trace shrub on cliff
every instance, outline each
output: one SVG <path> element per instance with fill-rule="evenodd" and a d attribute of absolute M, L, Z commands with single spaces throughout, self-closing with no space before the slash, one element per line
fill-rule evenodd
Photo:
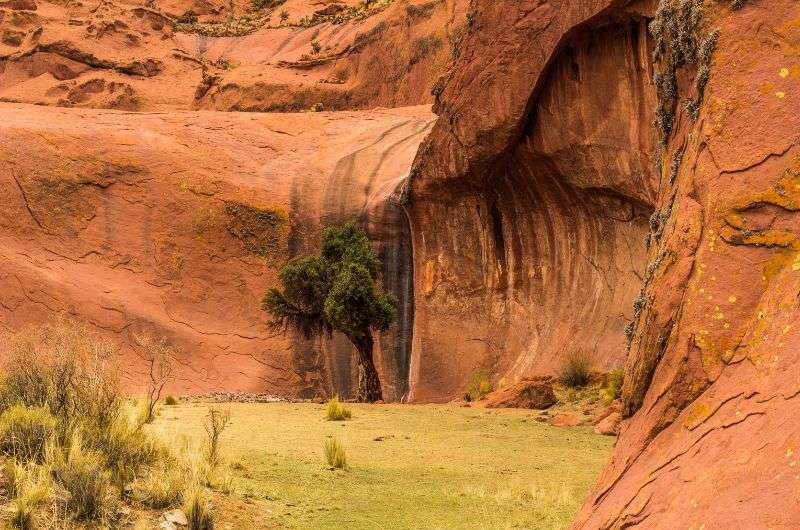
<path fill-rule="evenodd" d="M 380 383 L 373 359 L 373 330 L 386 331 L 396 315 L 396 299 L 375 286 L 381 264 L 372 250 L 366 233 L 352 223 L 327 227 L 323 232 L 321 252 L 318 256 L 293 258 L 278 273 L 282 289 L 272 288 L 266 293 L 262 307 L 272 315 L 270 326 L 273 330 L 284 331 L 290 327 L 309 337 L 323 333 L 331 334 L 335 330 L 341 332 L 353 343 L 358 353 L 359 376 L 357 398 L 361 402 L 373 402 L 382 398 Z"/>

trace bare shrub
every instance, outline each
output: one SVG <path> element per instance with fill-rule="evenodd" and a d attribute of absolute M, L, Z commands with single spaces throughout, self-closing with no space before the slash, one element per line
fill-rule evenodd
<path fill-rule="evenodd" d="M 213 472 L 222 460 L 221 439 L 223 433 L 227 427 L 230 420 L 230 411 L 211 408 L 208 413 L 205 421 L 206 441 L 206 457 L 210 470 Z"/>
<path fill-rule="evenodd" d="M 141 420 L 144 423 L 151 423 L 155 417 L 156 407 L 165 386 L 171 380 L 173 373 L 173 360 L 178 352 L 163 339 L 157 339 L 148 333 L 134 334 L 134 340 L 140 348 L 140 352 L 148 367 L 148 389 Z"/>

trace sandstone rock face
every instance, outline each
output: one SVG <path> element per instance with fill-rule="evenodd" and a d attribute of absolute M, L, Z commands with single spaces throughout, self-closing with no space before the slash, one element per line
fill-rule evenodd
<path fill-rule="evenodd" d="M 421 149 L 412 174 L 410 211 L 415 250 L 416 312 L 412 369 L 412 398 L 420 400 L 441 399 L 442 394 L 457 396 L 471 373 L 482 368 L 510 381 L 529 375 L 553 373 L 566 354 L 582 349 L 592 357 L 597 370 L 622 365 L 625 355 L 624 328 L 632 318 L 631 303 L 639 289 L 646 261 L 645 238 L 656 193 L 653 157 L 655 141 L 651 125 L 656 99 L 651 87 L 650 44 L 644 20 L 635 9 L 619 12 L 617 19 L 601 16 L 609 2 L 544 3 L 524 13 L 506 9 L 498 2 L 475 2 L 474 26 L 452 76 L 435 108 L 442 115 Z M 482 63 L 498 55 L 504 58 L 491 67 Z"/>
<path fill-rule="evenodd" d="M 519 408 L 536 409 L 540 410 L 547 409 L 557 403 L 557 399 L 554 393 L 550 378 L 543 378 L 525 379 L 513 385 L 494 392 L 488 396 L 485 405 L 488 408 Z"/>
<path fill-rule="evenodd" d="M 409 189 L 415 252 L 417 315 L 412 363 L 412 395 L 425 400 L 441 389 L 457 388 L 458 378 L 476 367 L 490 367 L 507 378 L 549 368 L 565 350 L 596 346 L 596 359 L 608 365 L 623 358 L 626 347 L 621 328 L 626 324 L 631 343 L 623 393 L 621 434 L 612 460 L 575 522 L 575 528 L 797 528 L 800 524 L 797 496 L 799 423 L 793 420 L 800 389 L 797 378 L 799 277 L 798 130 L 800 6 L 791 0 L 738 2 L 530 2 L 513 9 L 500 2 L 473 2 L 472 29 L 433 109 L 441 116 L 416 158 Z M 644 29 L 657 10 L 671 17 L 654 37 Z M 699 21 L 699 27 L 677 36 L 687 20 Z M 702 11 L 685 18 L 676 8 Z M 675 40 L 697 32 L 695 43 Z M 594 39 L 592 46 L 581 47 L 582 39 Z"/>
<path fill-rule="evenodd" d="M 128 110 L 211 109 L 215 110 L 298 111 L 319 103 L 327 110 L 430 104 L 433 84 L 445 70 L 466 26 L 466 0 L 381 2 L 373 8 L 359 8 L 359 0 L 343 1 L 344 13 L 313 16 L 320 3 L 307 0 L 290 0 L 278 7 L 255 8 L 250 0 L 154 0 L 146 2 L 115 0 L 101 3 L 15 0 L 0 2 L 0 101 Z M 279 16 L 283 10 L 289 15 L 285 21 Z"/>
<path fill-rule="evenodd" d="M 621 418 L 621 414 L 618 412 L 612 412 L 597 423 L 594 428 L 594 432 L 598 434 L 609 435 L 613 436 L 619 433 Z"/>
<path fill-rule="evenodd" d="M 795 104 L 800 96 L 800 64 L 798 58 L 800 6 L 794 1 L 751 1 L 735 12 L 720 4 L 708 13 L 710 27 L 721 30 L 703 103 L 696 123 L 680 108 L 665 151 L 670 160 L 679 149 L 683 154 L 672 185 L 664 178 L 657 208 L 670 213 L 663 227 L 663 239 L 649 251 L 651 263 L 657 263 L 643 293 L 645 303 L 633 341 L 623 394 L 625 422 L 610 466 L 606 469 L 577 520 L 575 528 L 800 528 L 800 507 L 797 496 L 800 430 L 796 415 L 800 384 L 797 377 L 800 348 L 798 293 L 800 289 L 798 256 L 800 168 L 800 123 Z M 689 77 L 678 77 L 680 94 L 692 95 Z"/>
<path fill-rule="evenodd" d="M 314 252 L 323 225 L 345 219 L 362 219 L 384 261 L 386 287 L 396 293 L 403 308 L 393 330 L 378 339 L 377 360 L 388 399 L 397 400 L 405 395 L 410 351 L 410 234 L 397 219 L 402 210 L 389 199 L 432 121 L 427 106 L 388 111 L 278 115 L 229 114 L 201 112 L 134 114 L 111 111 L 41 108 L 0 103 L 0 194 L 4 207 L 0 213 L 0 323 L 14 329 L 66 313 L 127 344 L 121 360 L 133 389 L 141 382 L 132 336 L 145 330 L 166 338 L 184 353 L 178 360 L 180 371 L 173 392 L 242 391 L 304 397 L 337 392 L 349 396 L 355 369 L 350 344 L 340 337 L 323 342 L 269 335 L 259 303 L 266 287 L 275 284 L 277 268 L 290 256 Z"/>

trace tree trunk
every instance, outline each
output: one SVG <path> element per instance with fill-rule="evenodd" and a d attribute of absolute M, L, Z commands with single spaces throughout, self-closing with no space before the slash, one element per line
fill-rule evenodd
<path fill-rule="evenodd" d="M 359 357 L 359 367 L 358 388 L 356 397 L 357 401 L 371 403 L 382 399 L 381 387 L 378 375 L 373 360 L 373 347 L 374 343 L 371 331 L 368 330 L 363 336 L 356 339 L 351 339 L 358 351 Z"/>

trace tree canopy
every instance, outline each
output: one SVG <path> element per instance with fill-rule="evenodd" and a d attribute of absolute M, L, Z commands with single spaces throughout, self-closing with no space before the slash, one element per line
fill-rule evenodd
<path fill-rule="evenodd" d="M 376 285 L 380 267 L 380 262 L 370 247 L 369 240 L 364 230 L 352 223 L 327 227 L 323 232 L 320 255 L 295 258 L 286 263 L 279 273 L 282 289 L 272 288 L 267 291 L 262 307 L 272 315 L 270 327 L 283 330 L 289 327 L 299 330 L 307 337 L 320 333 L 330 333 L 334 330 L 340 331 L 354 342 L 369 334 L 370 328 L 385 331 L 396 317 L 397 303 L 395 297 L 379 289 Z"/>

